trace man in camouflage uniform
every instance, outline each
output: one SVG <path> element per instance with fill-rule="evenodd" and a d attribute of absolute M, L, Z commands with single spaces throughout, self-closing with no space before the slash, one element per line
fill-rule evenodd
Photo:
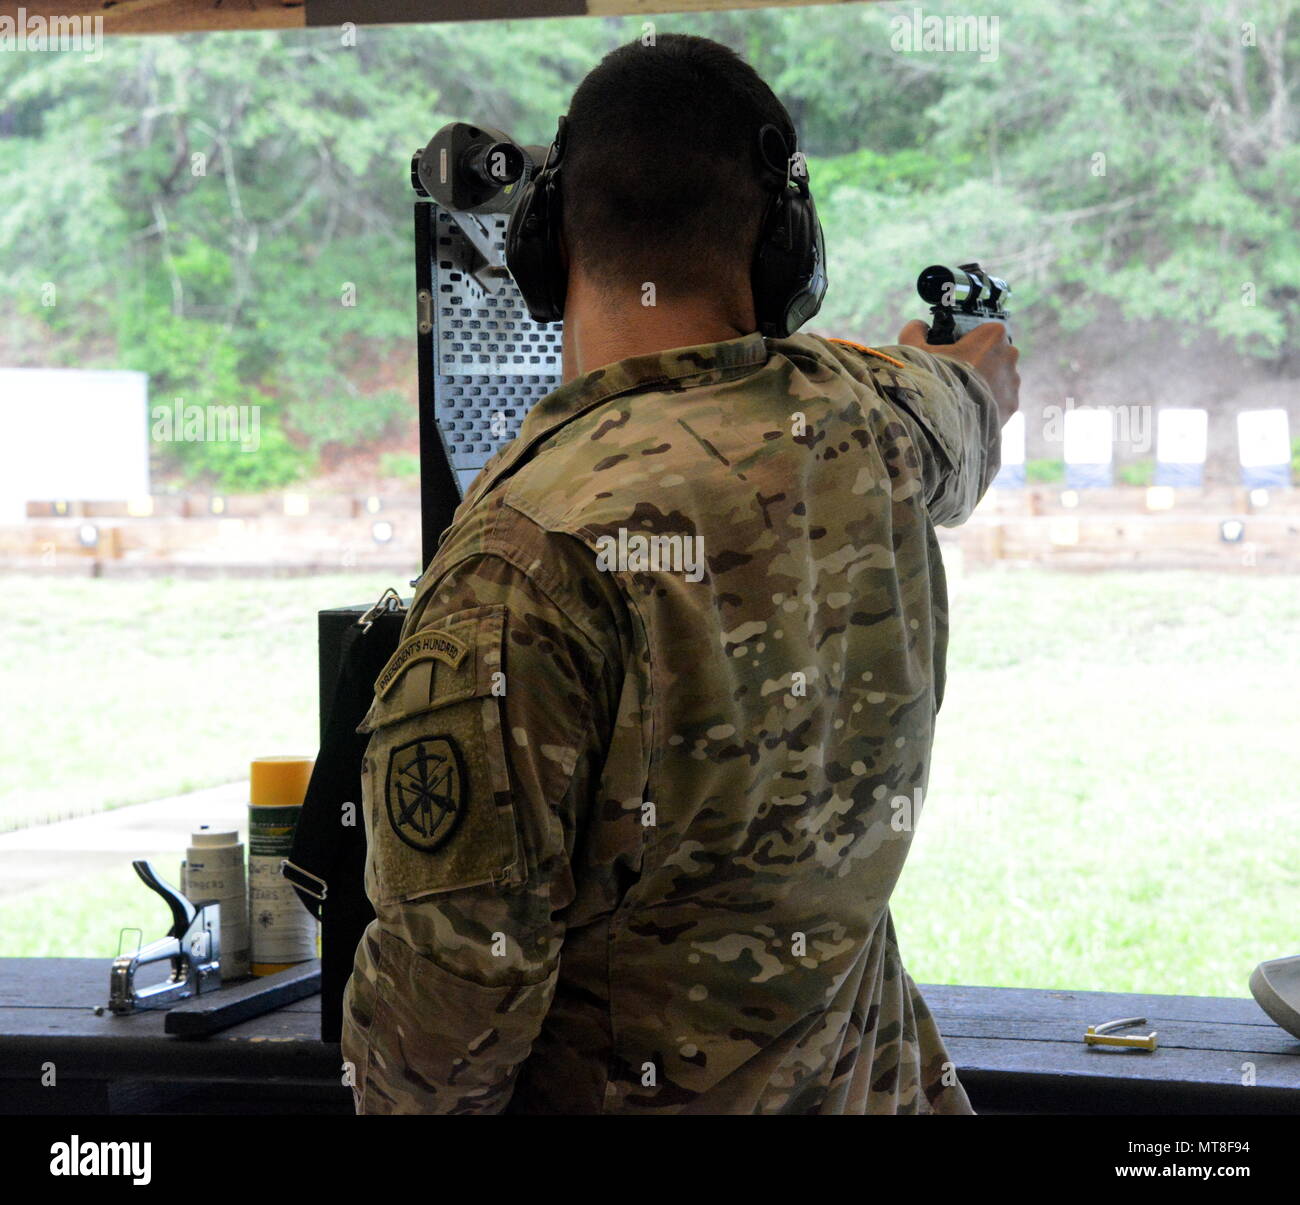
<path fill-rule="evenodd" d="M 1015 358 L 1000 327 L 983 327 L 941 355 L 923 348 L 920 322 L 884 352 L 806 334 L 764 339 L 743 288 L 664 290 L 674 265 L 645 260 L 626 279 L 660 281 L 659 305 L 638 313 L 602 275 L 603 265 L 569 222 L 564 385 L 534 406 L 517 437 L 479 475 L 425 573 L 363 729 L 372 733 L 363 774 L 368 892 L 378 914 L 360 944 L 346 999 L 343 1048 L 362 1113 L 968 1113 L 972 1110 L 925 1004 L 901 963 L 889 905 L 926 788 L 935 717 L 943 696 L 948 604 L 934 525 L 963 522 L 997 472 L 999 425 L 1015 409 Z M 748 68 L 711 42 L 660 37 L 658 47 L 615 51 L 580 88 L 569 113 L 573 148 L 583 146 L 584 114 L 637 71 L 670 75 L 684 63 L 720 97 Z M 739 237 L 746 235 L 741 194 L 730 202 Z M 710 128 L 736 122 L 719 101 Z"/>

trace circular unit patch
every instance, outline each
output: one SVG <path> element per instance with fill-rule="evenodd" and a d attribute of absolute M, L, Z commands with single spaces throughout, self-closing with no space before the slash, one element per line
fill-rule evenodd
<path fill-rule="evenodd" d="M 386 787 L 386 809 L 390 824 L 397 836 L 410 847 L 431 853 L 448 840 L 465 810 L 468 781 L 464 759 L 458 743 L 451 736 L 441 735 L 414 740 L 394 748 L 389 757 Z"/>

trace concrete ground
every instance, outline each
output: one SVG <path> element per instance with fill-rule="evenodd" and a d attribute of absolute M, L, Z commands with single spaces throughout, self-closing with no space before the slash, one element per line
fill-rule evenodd
<path fill-rule="evenodd" d="M 0 898 L 118 868 L 136 858 L 151 858 L 162 877 L 175 884 L 191 835 L 204 823 L 221 830 L 239 829 L 242 841 L 247 842 L 247 781 L 241 781 L 187 794 L 114 809 L 85 817 L 0 834 Z"/>

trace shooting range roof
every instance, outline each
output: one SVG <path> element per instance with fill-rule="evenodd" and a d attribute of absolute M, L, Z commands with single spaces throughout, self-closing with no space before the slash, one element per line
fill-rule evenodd
<path fill-rule="evenodd" d="M 577 16 L 644 15 L 730 9 L 792 6 L 848 0 L 371 0 L 363 6 L 352 0 L 254 0 L 234 6 L 218 0 L 120 0 L 116 3 L 78 3 L 65 0 L 30 0 L 23 6 L 29 23 L 35 18 L 101 17 L 105 34 L 145 34 L 260 29 L 287 29 L 340 26 L 348 22 L 359 24 L 425 23 L 487 19 Z"/>

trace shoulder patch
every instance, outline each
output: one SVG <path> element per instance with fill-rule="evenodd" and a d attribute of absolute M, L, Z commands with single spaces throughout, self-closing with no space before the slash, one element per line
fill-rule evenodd
<path fill-rule="evenodd" d="M 385 788 L 386 811 L 390 825 L 400 840 L 418 850 L 431 853 L 449 839 L 466 809 L 468 778 L 464 755 L 455 737 L 449 733 L 420 738 L 393 748 L 389 754 Z"/>
<path fill-rule="evenodd" d="M 438 618 L 403 641 L 379 677 L 375 702 L 357 731 L 371 733 L 362 768 L 362 794 L 367 836 L 367 889 L 377 908 L 486 883 L 518 885 L 524 872 L 503 734 L 503 699 L 493 688 L 502 666 L 506 610 L 502 604 L 469 608 Z"/>
<path fill-rule="evenodd" d="M 405 639 L 398 647 L 376 679 L 375 692 L 380 699 L 384 698 L 402 673 L 409 665 L 422 660 L 435 659 L 443 662 L 452 668 L 457 668 L 465 656 L 467 646 L 446 631 L 422 630 Z"/>

